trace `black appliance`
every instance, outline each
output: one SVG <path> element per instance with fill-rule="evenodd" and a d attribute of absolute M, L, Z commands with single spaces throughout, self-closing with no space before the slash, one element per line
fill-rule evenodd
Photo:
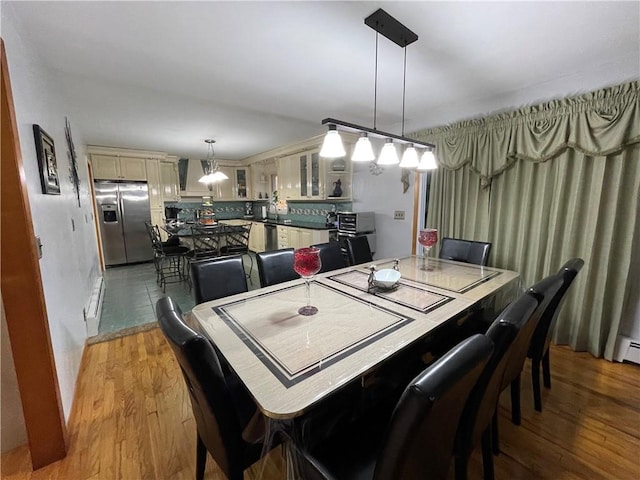
<path fill-rule="evenodd" d="M 178 207 L 172 206 L 166 206 L 165 209 L 165 218 L 168 219 L 177 219 L 178 213 L 182 211 L 182 209 Z"/>
<path fill-rule="evenodd" d="M 366 236 L 373 255 L 376 250 L 375 212 L 338 212 L 337 216 L 338 220 L 338 224 L 337 239 L 340 244 L 343 254 L 347 256 L 346 247 L 346 238 L 360 236 Z"/>

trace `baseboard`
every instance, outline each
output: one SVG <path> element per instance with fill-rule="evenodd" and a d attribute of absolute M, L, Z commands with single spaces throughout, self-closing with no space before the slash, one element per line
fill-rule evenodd
<path fill-rule="evenodd" d="M 640 365 L 640 339 L 632 338 L 620 335 L 618 339 L 614 356 L 614 360 L 621 362 L 627 361 Z"/>
<path fill-rule="evenodd" d="M 103 277 L 101 276 L 96 278 L 88 305 L 85 309 L 85 316 L 87 332 L 88 337 L 92 337 L 98 335 L 100 319 L 104 297 L 104 286 Z"/>

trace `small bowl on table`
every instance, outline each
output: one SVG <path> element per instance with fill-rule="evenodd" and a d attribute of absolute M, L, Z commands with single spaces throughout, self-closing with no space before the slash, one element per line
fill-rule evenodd
<path fill-rule="evenodd" d="M 373 281 L 375 286 L 385 289 L 391 289 L 396 287 L 401 277 L 400 271 L 393 269 L 382 269 L 374 273 Z"/>

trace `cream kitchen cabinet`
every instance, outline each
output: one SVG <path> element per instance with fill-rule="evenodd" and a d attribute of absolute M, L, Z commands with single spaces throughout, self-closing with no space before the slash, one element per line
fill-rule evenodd
<path fill-rule="evenodd" d="M 278 196 L 279 200 L 293 200 L 300 199 L 300 174 L 296 156 L 287 156 L 277 160 L 278 190 Z"/>
<path fill-rule="evenodd" d="M 146 167 L 149 197 L 150 209 L 164 209 L 164 204 L 162 194 L 163 189 L 161 184 L 160 173 L 160 167 L 158 159 L 145 159 Z"/>
<path fill-rule="evenodd" d="M 226 179 L 214 185 L 212 191 L 212 196 L 217 200 L 244 200 L 249 198 L 250 186 L 249 182 L 250 180 L 249 167 L 241 167 L 219 166 L 219 170 L 229 177 Z"/>
<path fill-rule="evenodd" d="M 124 180 L 143 181 L 147 180 L 145 158 L 92 154 L 91 161 L 94 179 L 109 180 Z"/>
<path fill-rule="evenodd" d="M 324 197 L 324 184 L 321 171 L 321 166 L 319 154 L 319 150 L 314 150 L 300 153 L 295 156 L 296 157 L 299 174 L 299 199 L 320 199 Z"/>
<path fill-rule="evenodd" d="M 277 225 L 278 248 L 298 248 L 307 247 L 316 244 L 329 242 L 329 234 L 327 230 L 319 230 L 295 227 L 291 226 L 285 226 Z"/>
<path fill-rule="evenodd" d="M 180 197 L 178 169 L 177 162 L 173 161 L 166 161 L 162 160 L 159 165 L 160 175 L 160 182 L 162 190 L 162 196 L 163 202 L 170 201 L 179 201 Z"/>

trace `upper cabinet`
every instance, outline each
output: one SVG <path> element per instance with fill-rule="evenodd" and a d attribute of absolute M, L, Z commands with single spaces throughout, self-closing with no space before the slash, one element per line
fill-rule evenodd
<path fill-rule="evenodd" d="M 163 201 L 180 201 L 178 166 L 177 159 L 161 160 L 159 165 L 160 169 L 160 182 L 162 189 L 162 195 Z"/>
<path fill-rule="evenodd" d="M 101 155 L 91 154 L 91 161 L 94 179 L 109 180 L 124 180 L 143 181 L 147 180 L 146 166 L 144 158 L 129 157 L 116 155 Z"/>
<path fill-rule="evenodd" d="M 328 199 L 351 200 L 351 192 L 352 174 L 351 163 L 348 158 L 332 159 L 327 159 L 319 157 L 319 149 L 315 148 L 296 154 L 280 158 L 277 162 L 278 176 L 279 198 L 286 200 L 323 200 Z"/>

